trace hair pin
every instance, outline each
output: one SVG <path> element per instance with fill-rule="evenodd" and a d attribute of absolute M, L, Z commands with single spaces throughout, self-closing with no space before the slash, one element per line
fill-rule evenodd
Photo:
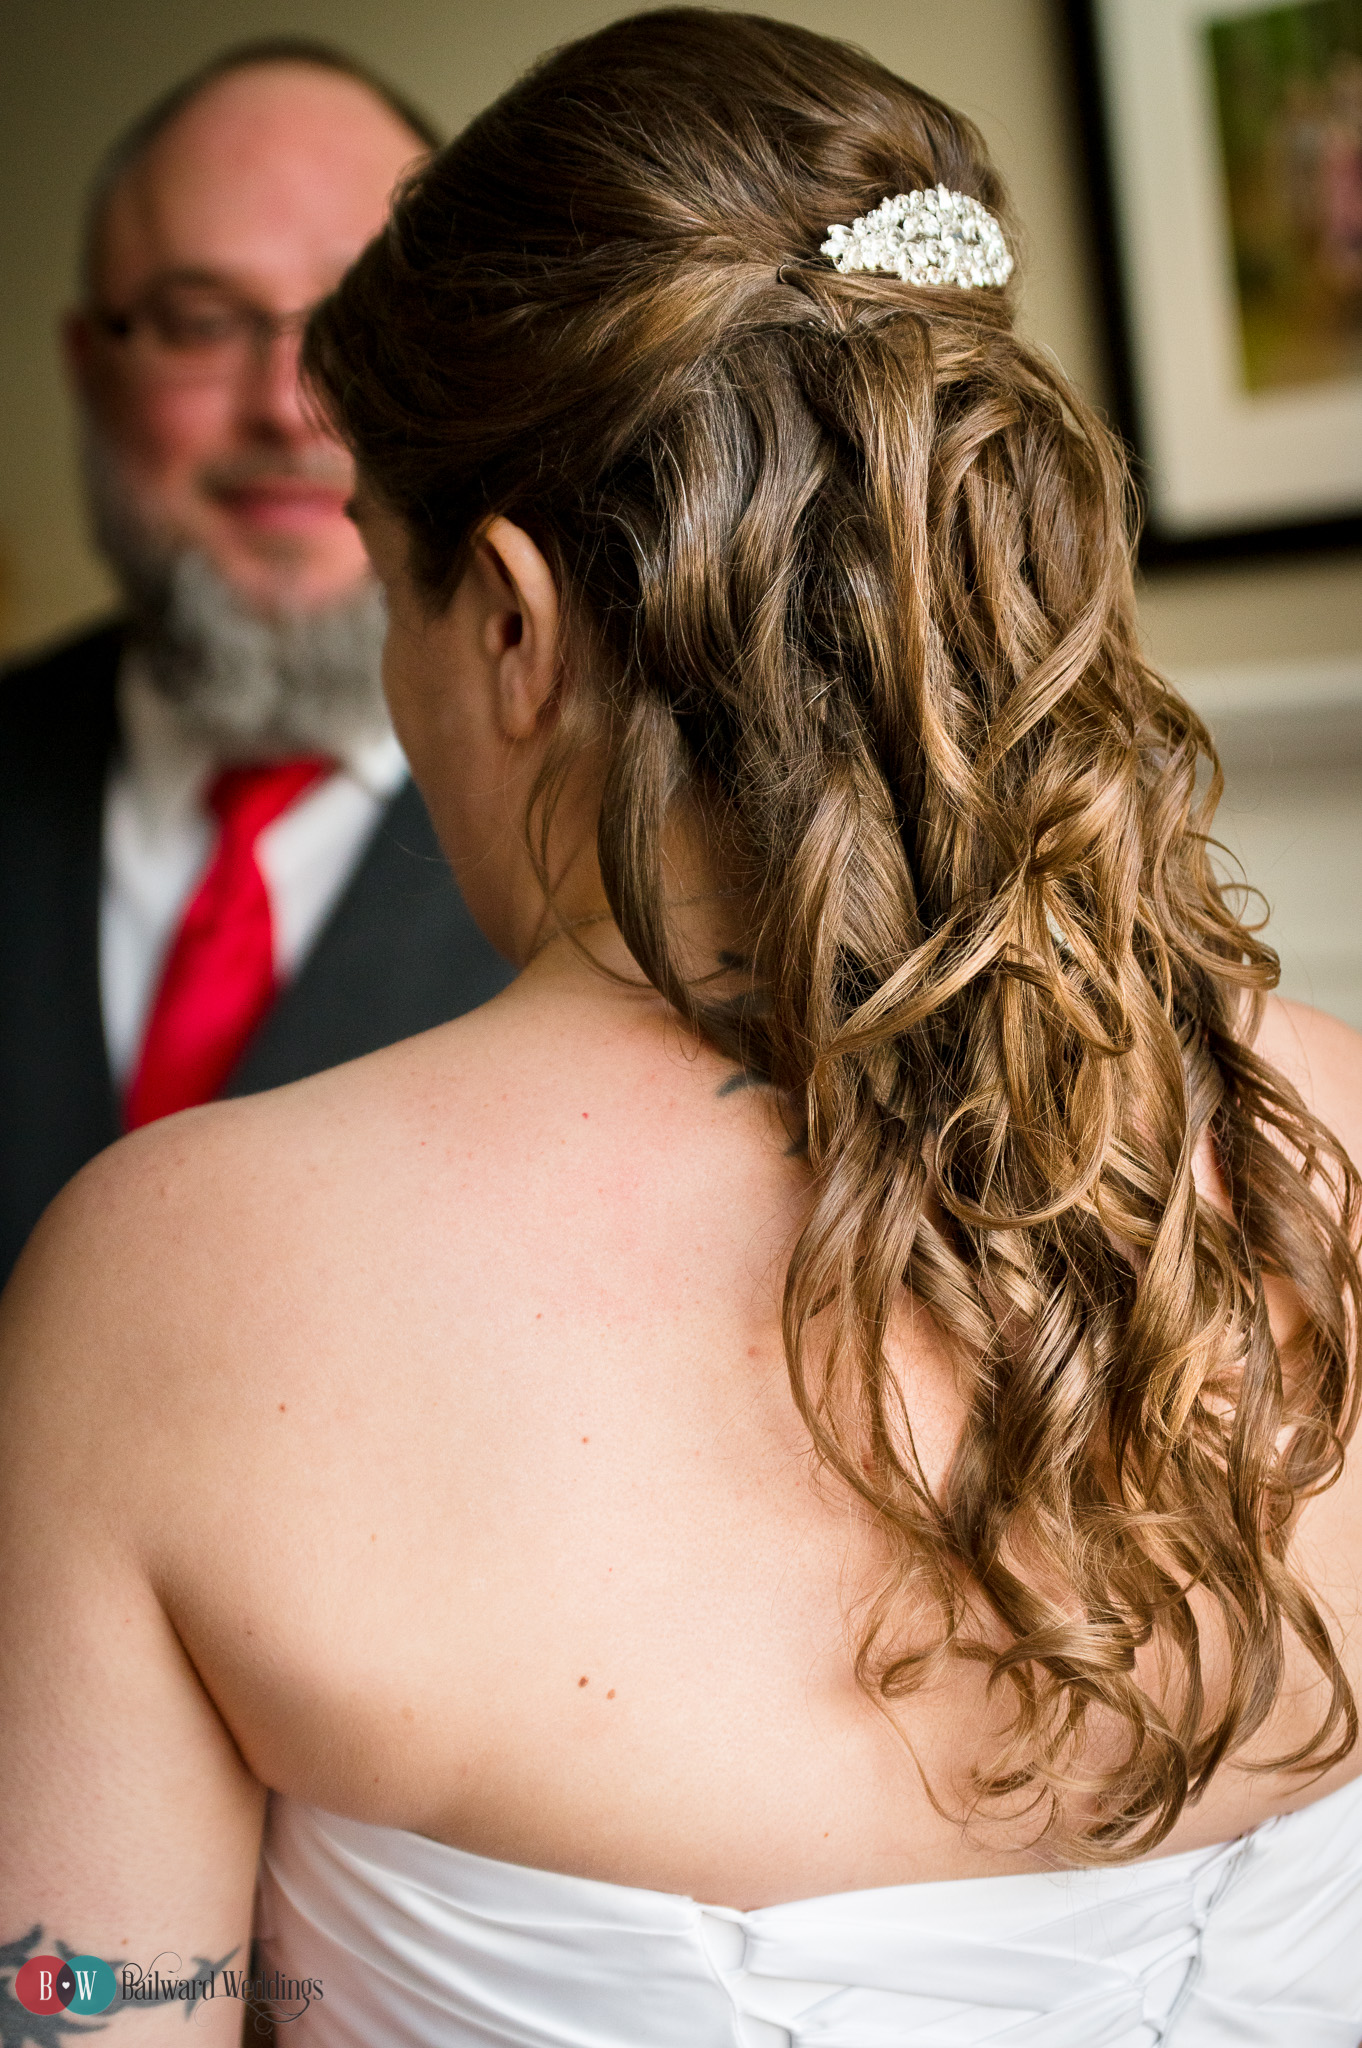
<path fill-rule="evenodd" d="M 831 224 L 821 250 L 841 273 L 866 272 L 895 275 L 907 283 L 968 287 L 1005 285 L 1014 266 L 997 219 L 975 199 L 940 186 L 887 197 L 877 207 L 848 226 Z"/>

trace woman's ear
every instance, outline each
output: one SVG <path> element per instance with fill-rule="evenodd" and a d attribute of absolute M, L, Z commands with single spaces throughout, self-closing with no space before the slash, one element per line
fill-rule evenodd
<path fill-rule="evenodd" d="M 533 539 L 504 516 L 492 520 L 477 546 L 474 559 L 484 589 L 484 650 L 495 669 L 498 720 L 503 737 L 513 741 L 531 740 L 540 729 L 560 675 L 560 602 L 552 571 Z"/>

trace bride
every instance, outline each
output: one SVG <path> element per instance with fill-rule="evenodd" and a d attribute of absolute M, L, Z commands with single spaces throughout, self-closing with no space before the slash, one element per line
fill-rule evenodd
<path fill-rule="evenodd" d="M 128 1967 L 104 2018 L 134 2043 L 231 2040 L 254 1910 L 266 1992 L 300 2044 L 525 2044 L 525 2048 L 873 2048 L 892 2043 L 1353 2043 L 1362 2029 L 1362 1785 L 1357 1735 L 1362 1478 L 1347 1448 L 1357 1409 L 1362 1052 L 1344 1027 L 1268 998 L 1276 964 L 1215 878 L 1207 835 L 1220 781 L 1203 727 L 1140 656 L 1119 449 L 1051 361 L 1014 333 L 1005 195 L 971 123 L 842 44 L 752 16 L 680 9 L 627 20 L 552 56 L 420 173 L 309 332 L 309 375 L 358 459 L 355 514 L 388 592 L 391 711 L 470 906 L 521 975 L 483 1011 L 329 1075 L 150 1126 L 83 1172 L 40 1226 L 6 1300 L 0 1440 L 0 2019 L 6 2044 L 76 2035 L 94 1992 L 23 2032 L 39 1954 Z"/>

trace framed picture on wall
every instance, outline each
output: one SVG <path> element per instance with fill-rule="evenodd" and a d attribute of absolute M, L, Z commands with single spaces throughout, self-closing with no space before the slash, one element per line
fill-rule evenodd
<path fill-rule="evenodd" d="M 1091 161 L 1123 424 L 1139 457 L 1146 504 L 1145 557 L 1165 560 L 1273 548 L 1362 542 L 1362 0 L 1072 0 L 1070 12 Z"/>

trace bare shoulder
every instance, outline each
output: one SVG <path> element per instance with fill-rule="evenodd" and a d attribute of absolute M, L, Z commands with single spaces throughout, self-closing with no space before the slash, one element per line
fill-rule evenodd
<path fill-rule="evenodd" d="M 497 1396 L 488 1361 L 517 1357 L 538 1371 L 548 1324 L 561 1350 L 579 1323 L 633 1325 L 669 1275 L 679 1300 L 696 1260 L 741 1287 L 765 1216 L 778 1233 L 797 1166 L 761 1127 L 760 1092 L 739 1089 L 719 1056 L 684 1045 L 652 992 L 633 1003 L 599 982 L 555 983 L 544 998 L 513 986 L 483 1010 L 354 1063 L 266 1095 L 187 1112 L 127 1137 L 83 1170 L 43 1218 L 0 1308 L 0 1465 L 49 1491 L 59 1470 L 64 1498 L 99 1492 L 106 1514 L 143 1554 L 174 1562 L 193 1529 L 298 1495 L 298 1447 L 306 1440 L 309 1469 L 345 1468 L 379 1432 L 424 1427 L 435 1404 L 466 1418 Z"/>
<path fill-rule="evenodd" d="M 1296 1002 L 1273 998 L 1266 1004 L 1255 1047 L 1298 1090 L 1309 1107 L 1338 1138 L 1355 1163 L 1362 1165 L 1362 1034 L 1326 1014 Z"/>
<path fill-rule="evenodd" d="M 264 1095 L 192 1110 L 124 1138 L 81 1172 L 42 1219 L 5 1298 L 0 1373 L 80 1405 L 94 1428 L 133 1438 L 152 1419 L 177 1414 L 184 1426 L 215 1427 L 214 1407 L 239 1409 L 264 1374 L 273 1388 L 296 1360 L 343 1353 L 355 1313 L 385 1314 L 388 1275 L 462 1273 L 466 1297 L 476 1290 L 480 1267 L 509 1244 L 508 1217 L 521 1248 L 542 1221 L 546 1233 L 560 1224 L 583 1147 L 625 1142 L 640 1120 L 630 1114 L 660 1055 L 656 1021 L 628 1011 L 560 998 L 548 1007 L 517 997 L 514 987 L 477 1013 L 315 1078 Z M 681 1086 L 693 1076 L 683 1059 L 671 1075 Z M 544 1199 L 527 1206 L 524 1190 L 537 1184 Z"/>
<path fill-rule="evenodd" d="M 92 1161 L 59 1195 L 41 1219 L 0 1301 L 0 1493 L 23 1494 L 32 1480 L 54 1499 L 85 1499 L 127 1535 L 145 1493 L 138 1478 L 177 1438 L 183 1446 L 185 1397 L 203 1367 L 221 1354 L 214 1329 L 214 1299 L 227 1269 L 241 1269 L 249 1251 L 241 1224 L 251 1211 L 243 1141 L 255 1119 L 228 1107 L 188 1113 L 125 1138 Z M 163 1501 L 178 1492 L 175 1461 L 165 1463 L 156 1496 Z"/>
<path fill-rule="evenodd" d="M 233 1507 L 242 1512 L 277 1475 L 252 1453 L 263 1428 L 297 1412 L 305 1385 L 324 1403 L 323 1384 L 340 1370 L 363 1302 L 364 1276 L 383 1264 L 383 1232 L 401 1229 L 398 1161 L 420 1143 L 412 1134 L 422 1093 L 429 1103 L 431 1054 L 397 1050 L 267 1095 L 186 1112 L 123 1138 L 81 1171 L 45 1213 L 0 1301 L 0 1516 L 31 1523 L 34 1503 L 98 1525 L 161 1586 L 192 1531 Z"/>
<path fill-rule="evenodd" d="M 433 1114 L 432 1094 L 443 1100 L 468 1094 L 481 1061 L 464 1057 L 457 1023 L 348 1065 L 261 1095 L 215 1103 L 165 1119 L 120 1140 L 89 1163 L 56 1198 L 34 1232 L 5 1297 L 9 1318 L 112 1335 L 123 1329 L 135 1342 L 179 1322 L 190 1303 L 205 1324 L 229 1295 L 259 1293 L 294 1254 L 304 1253 L 357 1200 L 382 1215 L 382 1179 L 405 1150 L 416 1124 Z M 106 1354 L 104 1378 L 116 1369 L 116 1356 Z"/>

